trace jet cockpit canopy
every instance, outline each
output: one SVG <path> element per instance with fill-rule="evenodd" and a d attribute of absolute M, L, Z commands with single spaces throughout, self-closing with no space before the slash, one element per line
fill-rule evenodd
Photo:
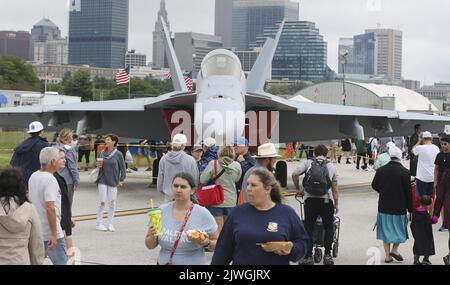
<path fill-rule="evenodd" d="M 241 63 L 239 59 L 233 52 L 223 49 L 218 49 L 209 53 L 203 60 L 201 66 L 201 73 L 203 78 L 211 76 L 232 76 L 239 80 L 240 80 L 242 71 Z"/>

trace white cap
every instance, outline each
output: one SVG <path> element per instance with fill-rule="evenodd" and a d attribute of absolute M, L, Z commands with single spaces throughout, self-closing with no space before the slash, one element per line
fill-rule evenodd
<path fill-rule="evenodd" d="M 173 137 L 172 144 L 175 145 L 186 145 L 187 141 L 187 137 L 183 134 L 177 134 Z"/>
<path fill-rule="evenodd" d="M 28 133 L 37 133 L 43 130 L 44 128 L 41 122 L 37 121 L 35 121 L 29 124 L 29 129 Z"/>
<path fill-rule="evenodd" d="M 402 152 L 398 147 L 394 146 L 395 147 L 390 147 L 389 149 L 389 153 L 390 157 L 399 158 L 397 159 L 402 159 Z"/>
<path fill-rule="evenodd" d="M 205 139 L 204 138 L 203 145 L 204 145 L 209 148 L 215 146 L 216 144 L 216 140 L 214 138 L 210 137 L 209 137 Z"/>
<path fill-rule="evenodd" d="M 388 149 L 392 147 L 395 147 L 396 146 L 395 143 L 390 141 L 390 142 L 387 143 L 386 146 Z"/>
<path fill-rule="evenodd" d="M 432 138 L 432 134 L 430 132 L 426 131 L 424 133 L 423 131 L 422 138 Z"/>

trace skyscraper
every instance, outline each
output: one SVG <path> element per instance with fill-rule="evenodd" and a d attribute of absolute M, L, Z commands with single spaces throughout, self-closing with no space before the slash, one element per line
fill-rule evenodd
<path fill-rule="evenodd" d="M 232 17 L 233 7 L 233 0 L 215 0 L 215 36 L 221 36 L 224 47 L 228 48 L 232 48 L 232 27 L 233 27 L 232 23 L 233 15 Z"/>
<path fill-rule="evenodd" d="M 358 74 L 377 75 L 377 46 L 376 37 L 374 33 L 370 32 L 363 34 L 354 36 L 354 54 L 353 52 L 354 60 L 353 59 L 354 67 L 354 72 L 352 73 Z"/>
<path fill-rule="evenodd" d="M 37 41 L 44 42 L 50 40 L 61 39 L 61 32 L 57 25 L 56 25 L 48 18 L 44 18 L 34 25 L 31 31 L 31 37 L 33 41 Z"/>
<path fill-rule="evenodd" d="M 128 45 L 128 32 L 129 0 L 70 0 L 69 31 L 69 63 L 73 65 L 88 65 L 109 68 L 123 68 L 125 63 L 125 56 Z"/>
<path fill-rule="evenodd" d="M 37 64 L 68 64 L 68 45 L 67 38 L 62 38 L 60 29 L 48 18 L 44 18 L 33 26 L 31 33 L 32 42 L 31 46 L 33 63 Z"/>
<path fill-rule="evenodd" d="M 287 21 L 284 26 L 272 64 L 272 79 L 279 80 L 306 80 L 311 81 L 322 80 L 326 77 L 327 65 L 327 44 L 313 22 L 303 21 Z M 279 27 L 275 26 L 273 27 L 264 29 L 263 37 L 258 37 L 256 45 L 262 47 L 267 37 L 275 38 L 277 32 Z"/>
<path fill-rule="evenodd" d="M 397 30 L 389 29 L 368 29 L 365 33 L 374 33 L 376 38 L 377 46 L 377 73 L 380 75 L 387 75 L 390 79 L 397 80 L 402 80 L 402 32 Z"/>
<path fill-rule="evenodd" d="M 158 12 L 158 16 L 157 20 L 155 24 L 155 29 L 153 33 L 153 52 L 152 63 L 153 67 L 158 68 L 167 68 L 168 64 L 166 54 L 165 38 L 162 23 L 160 18 L 162 17 L 166 23 L 170 32 L 170 24 L 168 20 L 168 14 L 166 8 L 165 0 L 161 0 L 160 4 L 160 8 Z"/>
<path fill-rule="evenodd" d="M 288 0 L 233 0 L 232 7 L 232 46 L 239 50 L 247 50 L 251 44 L 255 42 L 257 37 L 262 36 L 264 32 L 264 28 L 268 28 L 273 27 L 284 19 L 288 21 L 297 21 L 299 16 L 299 3 L 295 3 Z M 227 11 L 222 12 L 226 15 Z"/>

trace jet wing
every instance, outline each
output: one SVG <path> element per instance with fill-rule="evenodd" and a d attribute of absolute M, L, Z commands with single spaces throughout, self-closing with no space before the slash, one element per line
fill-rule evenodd
<path fill-rule="evenodd" d="M 0 127 L 23 128 L 27 128 L 29 123 L 34 120 L 40 121 L 46 126 L 46 130 L 54 131 L 66 127 L 74 129 L 84 129 L 89 132 L 102 133 L 116 133 L 123 137 L 139 138 L 148 137 L 163 139 L 169 139 L 170 136 L 166 121 L 165 111 L 170 110 L 193 110 L 196 97 L 196 93 L 180 92 L 173 92 L 156 97 L 132 99 L 76 103 L 59 105 L 42 105 L 26 106 L 6 108 L 0 108 Z"/>
<path fill-rule="evenodd" d="M 286 99 L 267 93 L 259 92 L 261 93 L 250 93 L 246 95 L 246 105 L 248 111 L 278 111 L 279 141 L 283 142 L 296 140 L 303 141 L 323 140 L 353 137 L 364 138 L 364 136 L 401 136 L 410 135 L 413 131 L 414 125 L 419 123 L 422 125 L 422 129 L 438 133 L 444 131 L 446 124 L 450 125 L 450 117 L 417 113 L 378 109 L 307 102 L 300 102 Z"/>

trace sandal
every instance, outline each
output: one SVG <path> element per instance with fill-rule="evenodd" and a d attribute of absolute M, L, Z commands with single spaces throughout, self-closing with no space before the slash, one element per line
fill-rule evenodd
<path fill-rule="evenodd" d="M 385 259 L 384 263 L 391 263 L 395 260 L 393 259 L 392 258 L 387 260 Z"/>
<path fill-rule="evenodd" d="M 392 257 L 396 260 L 399 261 L 404 261 L 403 257 L 399 254 L 391 252 L 390 255 Z"/>

